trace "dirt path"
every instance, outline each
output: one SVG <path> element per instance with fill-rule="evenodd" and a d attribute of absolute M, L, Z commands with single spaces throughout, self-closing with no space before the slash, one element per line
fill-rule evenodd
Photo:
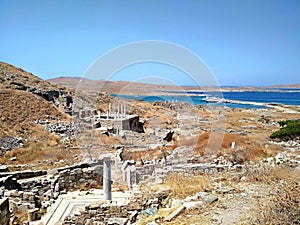
<path fill-rule="evenodd" d="M 239 224 L 243 218 L 244 220 L 246 216 L 252 209 L 254 209 L 258 203 L 258 199 L 268 196 L 269 188 L 260 184 L 241 184 L 240 190 L 236 191 L 232 193 L 225 194 L 223 197 L 219 198 L 219 202 L 208 212 L 211 218 L 212 224 L 216 225 L 219 224 L 226 225 Z"/>

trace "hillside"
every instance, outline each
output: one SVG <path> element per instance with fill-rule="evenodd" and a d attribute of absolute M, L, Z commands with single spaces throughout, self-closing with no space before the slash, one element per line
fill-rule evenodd
<path fill-rule="evenodd" d="M 42 98 L 36 95 L 26 92 L 18 90 L 4 89 L 0 89 L 0 113 L 1 117 L 0 132 L 0 138 L 9 135 L 15 135 L 28 138 L 30 132 L 30 128 L 34 128 L 36 126 L 35 121 L 38 120 L 49 120 L 49 121 L 58 119 L 67 121 L 69 120 L 69 116 L 62 112 L 52 104 L 46 101 Z"/>
<path fill-rule="evenodd" d="M 67 107 L 69 106 L 70 98 L 73 94 L 73 90 L 72 89 L 55 84 L 52 84 L 22 69 L 6 63 L 0 61 L 0 89 L 12 89 L 17 90 L 24 91 L 40 96 L 46 100 L 51 102 L 67 111 Z"/>
<path fill-rule="evenodd" d="M 17 162 L 23 161 L 30 162 L 29 156 L 36 156 L 40 155 L 39 151 L 55 146 L 59 147 L 65 145 L 61 141 L 59 136 L 52 133 L 45 128 L 45 124 L 54 124 L 58 121 L 65 124 L 70 124 L 72 118 L 62 110 L 65 104 L 65 97 L 66 93 L 71 93 L 70 89 L 49 83 L 30 73 L 6 63 L 0 61 L 0 147 L 1 163 L 7 163 L 11 157 L 18 156 Z M 22 152 L 27 152 L 23 157 Z"/>
<path fill-rule="evenodd" d="M 102 92 L 106 92 L 112 94 L 119 94 L 150 95 L 161 95 L 168 91 L 180 91 L 178 92 L 187 91 L 201 91 L 205 92 L 214 91 L 222 91 L 226 92 L 231 91 L 281 91 L 273 89 L 288 88 L 300 88 L 300 84 L 259 87 L 251 86 L 229 86 L 215 87 L 203 86 L 199 87 L 195 86 L 177 86 L 161 85 L 141 83 L 137 82 L 119 81 L 115 81 L 93 80 L 89 79 L 80 77 L 58 77 L 47 80 L 54 85 L 59 85 L 74 89 L 76 90 L 78 88 L 88 90 L 96 90 Z"/>
<path fill-rule="evenodd" d="M 120 81 L 113 81 L 95 80 L 91 80 L 86 78 L 74 77 L 60 77 L 58 78 L 49 79 L 48 81 L 53 84 L 62 85 L 67 87 L 77 89 L 75 88 L 88 89 L 97 90 L 101 92 L 106 92 L 112 94 L 112 93 L 117 94 L 146 94 L 163 91 L 171 90 L 175 90 L 179 91 L 183 88 L 176 86 L 160 85 L 140 83 L 136 82 Z"/>
<path fill-rule="evenodd" d="M 0 84 L 5 88 L 24 90 L 30 91 L 34 91 L 34 89 L 39 90 L 51 90 L 68 91 L 66 88 L 46 81 L 22 69 L 9 64 L 4 62 L 0 62 Z"/>

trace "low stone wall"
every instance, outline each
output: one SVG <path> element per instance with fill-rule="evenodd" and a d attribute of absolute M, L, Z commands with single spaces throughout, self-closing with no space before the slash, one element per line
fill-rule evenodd
<path fill-rule="evenodd" d="M 9 203 L 9 202 L 7 198 L 3 199 L 0 199 L 0 224 L 3 225 L 8 225 L 10 220 Z"/>
<path fill-rule="evenodd" d="M 102 166 L 99 162 L 97 166 L 87 165 L 76 165 L 69 167 L 61 168 L 45 176 L 27 179 L 16 180 L 11 174 L 6 177 L 0 178 L 0 198 L 4 197 L 9 198 L 10 204 L 10 209 L 14 212 L 38 208 L 46 208 L 55 202 L 60 193 L 73 190 L 87 189 L 89 188 L 102 186 L 103 178 Z"/>
<path fill-rule="evenodd" d="M 170 189 L 166 188 L 160 188 L 157 192 L 144 194 L 138 190 L 133 196 L 132 194 L 130 201 L 121 206 L 105 200 L 97 202 L 91 204 L 86 206 L 85 209 L 80 212 L 80 214 L 76 213 L 72 213 L 66 217 L 62 224 L 64 225 L 83 224 L 106 224 L 117 225 L 136 224 L 137 219 L 139 214 L 150 215 L 153 210 L 157 212 L 158 208 L 165 206 L 166 200 L 170 194 Z"/>
<path fill-rule="evenodd" d="M 60 191 L 61 190 L 71 191 L 86 188 L 91 188 L 94 186 L 98 186 L 102 185 L 103 181 L 103 166 L 98 165 L 90 168 L 82 168 L 84 169 L 78 168 L 73 170 L 69 170 L 61 171 L 59 174 L 58 183 Z"/>
<path fill-rule="evenodd" d="M 24 179 L 34 177 L 45 175 L 47 174 L 47 171 L 43 170 L 33 171 L 29 170 L 25 170 L 25 171 L 6 172 L 4 172 L 0 173 L 0 177 L 4 177 L 11 176 L 14 178 L 19 179 Z"/>

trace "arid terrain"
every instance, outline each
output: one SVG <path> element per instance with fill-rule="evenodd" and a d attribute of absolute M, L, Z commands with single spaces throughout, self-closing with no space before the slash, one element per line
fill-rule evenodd
<path fill-rule="evenodd" d="M 196 91 L 194 90 L 203 91 L 216 91 L 214 90 L 223 91 L 264 91 L 275 88 L 300 88 L 300 84 L 287 85 L 275 86 L 257 87 L 253 86 L 235 87 L 212 87 L 206 86 L 202 87 L 188 86 L 178 86 L 160 85 L 140 83 L 133 82 L 119 81 L 113 81 L 93 80 L 83 77 L 59 77 L 57 78 L 49 79 L 48 81 L 53 84 L 57 84 L 62 86 L 71 88 L 75 89 L 78 87 L 97 89 L 98 91 L 107 92 L 114 94 L 144 94 L 148 95 L 150 94 L 159 95 L 162 93 L 166 94 L 167 91 Z"/>
<path fill-rule="evenodd" d="M 125 82 L 94 81 L 76 78 L 59 78 L 45 81 L 21 69 L 2 62 L 0 66 L 0 185 L 1 189 L 0 197 L 8 197 L 13 204 L 11 224 L 21 224 L 29 219 L 29 211 L 37 208 L 38 215 L 44 215 L 60 196 L 69 191 L 88 191 L 94 188 L 102 188 L 102 183 L 93 177 L 78 177 L 85 172 L 81 163 L 87 163 L 89 168 L 93 168 L 102 154 L 109 153 L 116 157 L 112 175 L 113 189 L 130 193 L 129 203 L 122 210 L 106 202 L 98 202 L 98 205 L 67 216 L 61 224 L 206 224 L 299 224 L 300 218 L 300 141 L 299 137 L 288 140 L 271 139 L 269 135 L 280 129 L 279 121 L 299 119 L 300 107 L 282 105 L 277 107 L 257 109 L 218 107 L 206 105 L 192 105 L 185 103 L 148 102 L 117 98 L 110 95 L 114 93 L 131 94 L 147 94 L 162 91 L 194 90 L 195 87 L 176 87 Z M 116 129 L 117 125 L 113 122 L 109 125 L 102 125 L 111 115 L 112 121 L 139 119 L 127 126 L 133 129 Z M 122 179 L 122 165 L 127 164 L 135 169 L 135 181 Z M 35 186 L 30 186 L 35 178 L 49 181 L 48 189 L 37 181 Z M 21 171 L 39 171 L 38 176 L 22 177 Z M 26 192 L 35 192 L 33 199 L 23 197 Z M 260 90 L 263 88 L 245 87 L 237 90 Z M 49 187 L 58 196 L 48 198 Z M 106 222 L 114 217 L 124 219 L 114 223 Z M 70 180 L 62 179 L 62 173 L 70 173 Z M 80 169 L 73 173 L 74 165 L 81 165 Z M 42 224 L 31 220 L 31 224 Z"/>

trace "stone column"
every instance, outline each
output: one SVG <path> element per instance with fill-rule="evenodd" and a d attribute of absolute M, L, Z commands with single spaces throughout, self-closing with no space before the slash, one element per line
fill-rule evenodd
<path fill-rule="evenodd" d="M 109 118 L 111 114 L 111 103 L 109 103 L 108 114 Z"/>
<path fill-rule="evenodd" d="M 126 118 L 126 102 L 124 100 L 124 118 Z"/>
<path fill-rule="evenodd" d="M 120 118 L 123 118 L 123 107 L 121 102 L 120 105 Z"/>
<path fill-rule="evenodd" d="M 117 107 L 117 118 L 119 118 L 120 114 L 120 104 L 118 102 Z"/>
<path fill-rule="evenodd" d="M 112 184 L 111 177 L 111 157 L 108 153 L 108 155 L 102 155 L 101 158 L 103 161 L 103 185 L 104 199 L 107 200 L 112 200 L 111 185 Z"/>

